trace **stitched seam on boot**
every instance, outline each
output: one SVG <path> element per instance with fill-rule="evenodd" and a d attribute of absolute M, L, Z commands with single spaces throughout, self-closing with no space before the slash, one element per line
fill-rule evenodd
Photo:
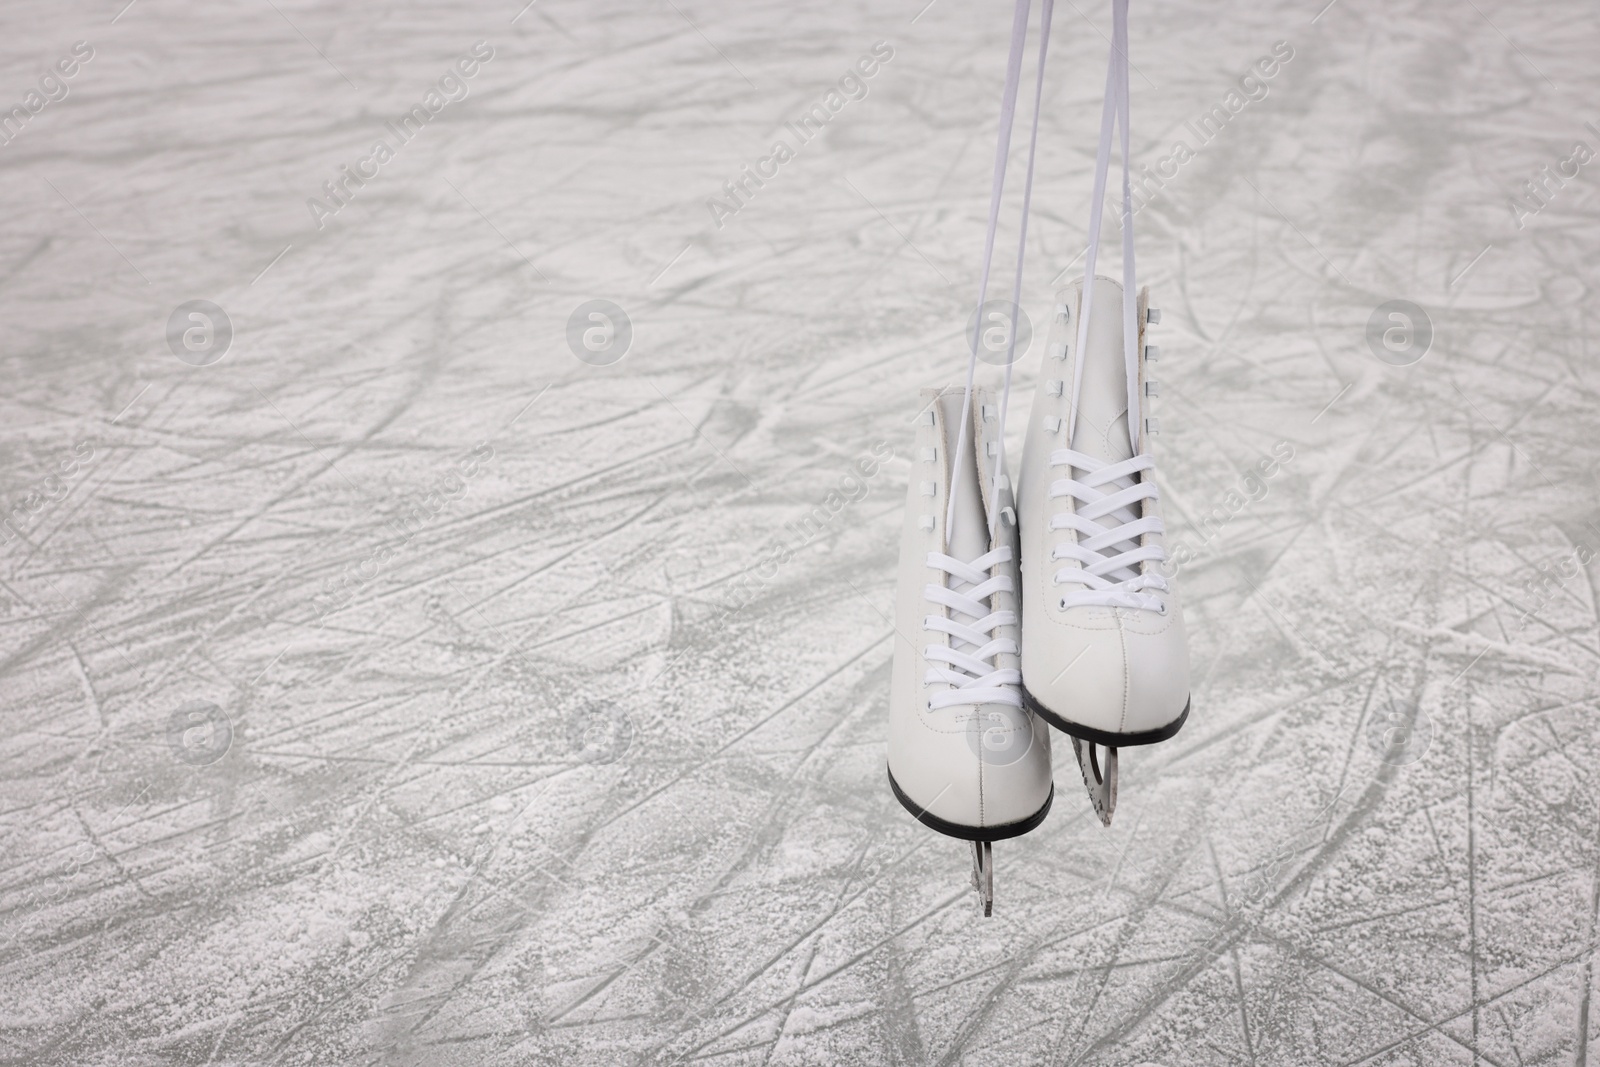
<path fill-rule="evenodd" d="M 979 827 L 987 825 L 985 813 L 985 791 L 983 770 L 984 764 L 981 754 L 977 762 L 978 776 Z M 979 726 L 979 743 L 980 754 L 982 749 L 981 720 Z"/>
<path fill-rule="evenodd" d="M 1119 617 L 1117 621 L 1117 630 L 1121 647 L 1123 671 L 1123 702 L 1122 714 L 1119 726 L 1119 731 L 1126 732 L 1131 693 L 1131 685 L 1127 637 L 1124 627 L 1123 620 Z"/>

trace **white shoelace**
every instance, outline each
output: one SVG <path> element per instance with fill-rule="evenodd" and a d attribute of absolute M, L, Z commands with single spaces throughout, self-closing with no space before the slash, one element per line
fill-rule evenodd
<path fill-rule="evenodd" d="M 1051 467 L 1067 467 L 1067 476 L 1051 483 L 1050 498 L 1071 497 L 1074 511 L 1051 517 L 1050 531 L 1073 530 L 1078 537 L 1057 542 L 1051 560 L 1070 560 L 1077 564 L 1056 570 L 1053 582 L 1083 587 L 1060 598 L 1062 609 L 1080 606 L 1124 607 L 1166 613 L 1165 602 L 1145 590 L 1168 591 L 1168 581 L 1158 574 L 1140 574 L 1141 564 L 1165 560 L 1163 548 L 1138 544 L 1144 535 L 1165 532 L 1159 517 L 1141 518 L 1142 502 L 1160 499 L 1155 484 L 1140 477 L 1155 466 L 1148 454 L 1141 454 L 1138 409 L 1138 322 L 1129 161 L 1129 121 L 1128 0 L 1113 0 L 1114 24 L 1095 173 L 1081 311 L 1078 320 L 1076 360 L 1067 432 L 1070 443 L 1077 422 L 1101 228 L 1102 205 L 1109 168 L 1113 133 L 1119 130 L 1122 161 L 1123 335 L 1128 407 L 1127 422 L 1133 458 L 1113 463 L 1067 448 L 1051 452 Z"/>
<path fill-rule="evenodd" d="M 1011 577 L 988 574 L 996 566 L 1014 561 L 1011 546 L 1003 545 L 968 562 L 940 552 L 928 553 L 927 566 L 944 574 L 944 584 L 924 586 L 927 601 L 950 609 L 951 617 L 930 614 L 924 618 L 924 631 L 948 634 L 950 643 L 926 645 L 923 656 L 931 663 L 946 663 L 946 668 L 929 667 L 925 684 L 947 684 L 952 687 L 929 695 L 929 710 L 956 705 L 999 703 L 1021 708 L 1019 669 L 997 667 L 995 656 L 1019 654 L 1015 639 L 992 637 L 995 629 L 1018 624 L 1015 611 L 991 611 L 987 601 L 998 592 L 1016 593 Z M 1032 0 L 1016 0 L 1002 102 L 979 298 L 956 448 L 951 460 L 964 455 L 970 425 L 973 384 L 1003 190 Z M 1054 0 L 1042 0 L 1040 45 L 1016 269 L 1011 302 L 1015 309 L 1019 301 L 1038 132 L 1042 89 Z M 993 483 L 998 487 L 1005 472 L 1004 426 L 1008 406 L 1017 330 L 1014 321 L 1009 332 Z M 955 493 L 951 491 L 944 529 L 947 547 L 956 513 Z M 988 520 L 988 539 L 993 542 L 1001 510 L 996 500 Z"/>
<path fill-rule="evenodd" d="M 1051 452 L 1051 466 L 1064 466 L 1085 472 L 1082 478 L 1067 477 L 1051 482 L 1050 498 L 1072 497 L 1075 510 L 1051 517 L 1050 531 L 1069 529 L 1078 533 L 1077 539 L 1057 542 L 1051 560 L 1071 559 L 1080 565 L 1055 571 L 1055 584 L 1078 584 L 1084 588 L 1064 595 L 1059 603 L 1063 609 L 1080 606 L 1106 606 L 1145 609 L 1165 614 L 1165 603 L 1143 589 L 1168 590 L 1168 582 L 1160 574 L 1140 574 L 1140 565 L 1146 561 L 1160 562 L 1166 555 L 1160 546 L 1138 544 L 1144 534 L 1165 532 L 1159 517 L 1138 518 L 1141 501 L 1159 498 L 1154 483 L 1138 481 L 1141 472 L 1152 469 L 1155 461 L 1147 454 L 1112 463 L 1067 448 Z"/>
<path fill-rule="evenodd" d="M 941 553 L 929 553 L 928 564 L 957 580 L 957 588 L 931 583 L 923 588 L 926 600 L 951 609 L 951 617 L 930 614 L 924 618 L 924 631 L 942 632 L 971 648 L 964 652 L 953 642 L 949 645 L 929 645 L 925 650 L 926 660 L 948 664 L 947 668 L 930 667 L 924 678 L 926 684 L 948 683 L 952 688 L 931 694 L 927 703 L 930 710 L 964 704 L 1001 703 L 1020 708 L 1020 669 L 996 667 L 993 659 L 1000 654 L 1018 655 L 1018 646 L 1013 638 L 993 636 L 995 630 L 1018 623 L 1015 611 L 991 611 L 987 602 L 996 592 L 1015 592 L 1011 577 L 1004 575 L 990 576 L 990 569 L 1012 560 L 1011 546 L 1004 545 L 968 563 Z"/>
<path fill-rule="evenodd" d="M 1138 391 L 1138 350 L 1137 295 L 1131 194 L 1129 133 L 1128 0 L 1113 0 L 1114 28 L 1109 57 L 1101 126 L 1092 195 L 1082 301 L 1077 333 L 1077 359 L 1066 438 L 1071 441 L 1076 424 L 1083 373 L 1082 353 L 1087 342 L 1101 234 L 1102 205 L 1109 168 L 1113 132 L 1119 128 L 1122 166 L 1123 339 L 1130 410 Z M 1131 411 L 1128 428 L 1132 453 L 1139 454 L 1139 432 Z"/>
<path fill-rule="evenodd" d="M 975 371 L 983 324 L 982 310 L 985 305 L 1004 185 L 1031 0 L 1016 0 L 993 174 L 991 200 L 976 316 L 965 385 L 965 395 L 957 449 L 958 456 L 966 441 Z M 1043 0 L 1041 7 L 1041 35 L 1027 169 L 1025 179 L 1017 261 L 1011 303 L 1014 309 L 1019 306 L 1042 96 L 1042 88 L 1053 10 L 1053 0 Z M 1009 330 L 994 477 L 997 484 L 1005 469 L 1004 425 L 1009 402 L 1018 323 L 1013 322 Z M 947 528 L 955 513 L 953 496 L 947 511 Z M 994 533 L 997 513 L 990 516 L 990 536 Z"/>

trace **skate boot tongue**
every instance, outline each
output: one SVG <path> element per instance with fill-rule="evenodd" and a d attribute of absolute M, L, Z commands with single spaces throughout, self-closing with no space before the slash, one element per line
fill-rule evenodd
<path fill-rule="evenodd" d="M 1070 446 L 1074 450 L 1113 463 L 1132 458 L 1128 428 L 1128 406 L 1126 398 L 1126 383 L 1120 348 L 1113 352 L 1093 352 L 1084 370 L 1077 420 Z M 1117 483 L 1123 487 L 1131 483 L 1131 478 Z"/>
<path fill-rule="evenodd" d="M 947 534 L 947 552 L 958 559 L 970 561 L 989 551 L 989 533 L 978 483 L 976 450 L 971 441 L 969 432 L 965 454 L 952 454 L 952 499 L 951 520 Z M 950 422 L 958 421 L 961 414 L 960 398 L 953 398 L 947 410 Z"/>

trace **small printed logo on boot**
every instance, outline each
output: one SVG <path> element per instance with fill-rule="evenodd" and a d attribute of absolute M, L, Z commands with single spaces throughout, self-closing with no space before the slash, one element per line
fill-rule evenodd
<path fill-rule="evenodd" d="M 967 719 L 965 737 L 969 748 L 985 765 L 999 767 L 1015 764 L 1028 754 L 1034 743 L 1034 718 L 1026 710 L 1003 705 L 984 705 Z"/>
<path fill-rule="evenodd" d="M 634 731 L 631 719 L 619 706 L 605 702 L 591 702 L 581 707 L 568 718 L 567 727 L 569 745 L 575 757 L 581 762 L 597 764 L 610 764 L 621 758 L 631 746 Z"/>
<path fill-rule="evenodd" d="M 969 317 L 966 327 L 966 337 L 969 348 L 976 342 L 978 358 L 991 365 L 1004 366 L 1023 357 L 1029 349 L 1033 334 L 1031 321 L 1025 310 L 1005 299 L 989 299 Z"/>
<path fill-rule="evenodd" d="M 1425 309 L 1410 301 L 1398 299 L 1379 305 L 1370 316 L 1366 330 L 1366 338 L 1369 348 L 1379 360 L 1392 366 L 1408 366 L 1420 361 L 1430 348 L 1433 337 L 1433 325 Z"/>
<path fill-rule="evenodd" d="M 609 300 L 595 299 L 579 305 L 570 316 L 565 330 L 569 348 L 577 358 L 593 366 L 609 366 L 621 360 L 631 346 L 632 336 L 631 319 L 621 307 Z"/>
<path fill-rule="evenodd" d="M 168 728 L 168 740 L 180 760 L 193 766 L 207 766 L 220 760 L 231 747 L 233 728 L 227 715 L 216 703 L 196 699 L 187 703 L 172 713 Z"/>
<path fill-rule="evenodd" d="M 1403 766 L 1419 761 L 1430 747 L 1432 734 L 1431 721 L 1425 712 L 1415 703 L 1408 701 L 1392 701 L 1385 707 L 1374 709 L 1366 727 L 1368 744 L 1384 764 Z"/>

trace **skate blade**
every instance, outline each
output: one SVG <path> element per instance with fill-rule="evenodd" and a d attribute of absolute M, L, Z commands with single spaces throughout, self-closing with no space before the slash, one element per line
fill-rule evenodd
<path fill-rule="evenodd" d="M 992 843 L 985 841 L 972 841 L 973 860 L 972 885 L 978 896 L 984 918 L 991 917 L 993 904 L 993 886 Z"/>
<path fill-rule="evenodd" d="M 1115 747 L 1098 746 L 1104 753 L 1103 763 L 1097 752 L 1095 743 L 1073 736 L 1071 740 L 1092 806 L 1104 826 L 1110 827 L 1116 803 L 1117 787 L 1118 751 Z"/>

